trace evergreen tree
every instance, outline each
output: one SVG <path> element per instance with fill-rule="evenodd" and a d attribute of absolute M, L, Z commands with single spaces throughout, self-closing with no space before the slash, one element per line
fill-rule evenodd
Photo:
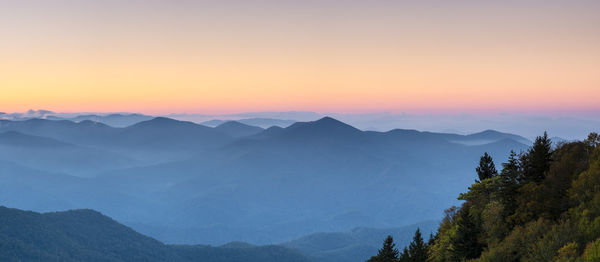
<path fill-rule="evenodd" d="M 520 183 L 535 182 L 539 182 L 544 179 L 545 173 L 549 170 L 552 159 L 552 142 L 548 137 L 545 131 L 543 136 L 538 136 L 535 140 L 534 144 L 522 158 L 521 160 L 523 164 L 523 173 L 520 179 Z"/>
<path fill-rule="evenodd" d="M 478 241 L 478 237 L 481 230 L 479 226 L 469 212 L 469 205 L 464 205 L 458 213 L 458 218 L 456 219 L 457 227 L 456 235 L 453 237 L 452 242 L 453 248 L 452 252 L 456 259 L 460 261 L 476 258 L 481 254 L 483 247 Z"/>
<path fill-rule="evenodd" d="M 399 258 L 399 252 L 397 248 L 395 248 L 395 243 L 394 245 L 392 236 L 386 236 L 388 237 L 384 240 L 383 247 L 379 250 L 377 255 L 370 258 L 367 262 L 397 262 Z"/>
<path fill-rule="evenodd" d="M 434 236 L 431 232 L 429 238 L 427 245 L 428 247 L 434 244 L 436 236 Z"/>
<path fill-rule="evenodd" d="M 479 181 L 483 181 L 485 179 L 491 178 L 497 175 L 498 174 L 491 156 L 486 152 L 485 152 L 483 156 L 480 158 L 480 162 L 478 167 L 476 169 L 479 179 Z"/>
<path fill-rule="evenodd" d="M 410 256 L 408 250 L 408 248 L 406 247 L 404 247 L 402 254 L 401 254 L 399 259 L 398 262 L 410 262 L 411 260 L 410 261 Z"/>
<path fill-rule="evenodd" d="M 522 170 L 520 162 L 518 156 L 512 149 L 507 163 L 503 163 L 503 168 L 500 174 L 501 182 L 501 186 L 499 194 L 499 199 L 504 207 L 504 212 L 503 217 L 505 218 L 508 216 L 513 214 L 517 207 L 516 202 L 517 191 L 519 186 L 519 178 L 522 174 Z"/>
<path fill-rule="evenodd" d="M 409 261 L 414 262 L 425 262 L 427 259 L 427 245 L 425 244 L 421 234 L 420 229 L 417 229 L 413 238 L 413 240 L 409 245 L 408 251 L 409 257 Z"/>
<path fill-rule="evenodd" d="M 504 180 L 506 180 L 510 183 L 514 183 L 514 184 L 518 183 L 518 179 L 521 175 L 522 171 L 518 157 L 518 156 L 512 149 L 509 156 L 508 162 L 502 164 L 503 168 L 500 175 L 502 176 Z"/>

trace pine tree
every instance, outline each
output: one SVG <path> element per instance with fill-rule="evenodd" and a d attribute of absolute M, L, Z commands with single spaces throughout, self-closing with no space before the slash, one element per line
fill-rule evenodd
<path fill-rule="evenodd" d="M 544 179 L 545 173 L 549 170 L 552 159 L 552 142 L 548 137 L 545 131 L 543 136 L 538 136 L 535 141 L 532 147 L 528 150 L 527 154 L 522 157 L 521 160 L 523 164 L 523 173 L 519 180 L 520 180 L 520 183 L 535 182 L 539 182 Z"/>
<path fill-rule="evenodd" d="M 485 179 L 491 178 L 497 175 L 498 173 L 495 167 L 495 165 L 490 155 L 486 152 L 485 152 L 483 156 L 480 158 L 480 162 L 478 167 L 476 169 L 479 179 L 479 181 L 483 181 Z"/>
<path fill-rule="evenodd" d="M 433 245 L 435 242 L 436 236 L 434 236 L 431 232 L 429 238 L 427 245 L 428 247 Z M 437 233 L 436 234 L 437 236 Z"/>
<path fill-rule="evenodd" d="M 410 257 L 408 250 L 408 248 L 406 247 L 404 247 L 402 254 L 401 254 L 399 259 L 398 262 L 411 262 Z"/>
<path fill-rule="evenodd" d="M 522 174 L 522 170 L 521 165 L 519 161 L 518 155 L 512 150 L 507 163 L 503 163 L 503 168 L 500 174 L 501 181 L 502 185 L 500 189 L 499 195 L 500 201 L 504 207 L 503 216 L 505 218 L 513 214 L 517 207 L 516 200 L 515 200 L 518 193 L 519 182 L 518 179 Z"/>
<path fill-rule="evenodd" d="M 367 262 L 397 262 L 399 258 L 399 252 L 397 248 L 395 248 L 395 243 L 394 245 L 392 236 L 386 236 L 388 237 L 384 240 L 383 247 L 379 250 L 377 255 L 370 258 Z"/>
<path fill-rule="evenodd" d="M 469 212 L 469 205 L 464 205 L 458 213 L 458 217 L 456 221 L 458 227 L 455 235 L 452 240 L 453 249 L 452 252 L 456 260 L 462 261 L 479 257 L 484 247 L 478 242 L 478 237 L 481 230 L 479 226 Z"/>
<path fill-rule="evenodd" d="M 409 257 L 409 261 L 414 262 L 425 262 L 427 259 L 427 245 L 425 244 L 421 234 L 420 229 L 417 229 L 413 238 L 413 240 L 409 245 L 408 251 Z"/>
<path fill-rule="evenodd" d="M 502 179 L 505 180 L 510 183 L 514 183 L 514 184 L 518 183 L 518 179 L 521 175 L 522 172 L 518 156 L 515 152 L 511 150 L 509 157 L 508 162 L 502 164 L 503 168 L 500 175 L 504 178 Z"/>

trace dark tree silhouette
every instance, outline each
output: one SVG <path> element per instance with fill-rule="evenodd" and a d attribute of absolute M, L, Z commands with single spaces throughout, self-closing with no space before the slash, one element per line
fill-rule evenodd
<path fill-rule="evenodd" d="M 533 145 L 528 151 L 521 159 L 523 167 L 523 173 L 520 179 L 520 183 L 535 182 L 539 182 L 544 179 L 545 173 L 549 170 L 552 159 L 552 142 L 548 137 L 545 131 L 543 136 L 538 136 L 535 140 Z"/>
<path fill-rule="evenodd" d="M 387 236 L 387 237 L 384 241 L 383 246 L 379 251 L 377 255 L 370 258 L 367 262 L 397 262 L 399 258 L 399 252 L 397 248 L 395 248 L 395 244 L 394 244 L 392 236 Z"/>
<path fill-rule="evenodd" d="M 407 247 L 404 247 L 402 254 L 401 254 L 399 259 L 398 262 L 410 262 L 410 257 L 409 252 Z"/>
<path fill-rule="evenodd" d="M 457 212 L 458 217 L 456 220 L 458 227 L 455 235 L 452 241 L 454 248 L 452 251 L 455 257 L 458 261 L 462 261 L 479 257 L 484 247 L 478 242 L 478 236 L 480 232 L 479 224 L 475 220 L 470 214 L 468 205 L 464 205 L 458 213 Z"/>
<path fill-rule="evenodd" d="M 486 152 L 485 152 L 483 156 L 480 159 L 480 161 L 479 165 L 476 169 L 479 179 L 479 181 L 483 181 L 485 179 L 491 178 L 497 175 L 498 173 L 495 167 L 495 165 L 491 156 Z"/>
<path fill-rule="evenodd" d="M 503 206 L 503 219 L 514 213 L 517 207 L 516 198 L 518 194 L 519 182 L 519 178 L 522 174 L 522 168 L 517 154 L 513 151 L 511 151 L 508 162 L 502 164 L 503 168 L 499 175 L 501 179 L 501 186 L 499 190 L 498 195 L 499 199 Z"/>
<path fill-rule="evenodd" d="M 417 229 L 413 238 L 413 241 L 409 244 L 408 253 L 410 258 L 409 261 L 414 262 L 425 262 L 427 259 L 427 245 L 425 244 L 421 234 L 420 229 Z"/>

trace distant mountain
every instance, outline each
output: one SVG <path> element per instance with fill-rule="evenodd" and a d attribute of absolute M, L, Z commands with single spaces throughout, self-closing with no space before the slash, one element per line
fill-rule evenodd
<path fill-rule="evenodd" d="M 233 122 L 217 128 L 160 117 L 122 128 L 118 128 L 89 120 L 80 121 L 34 119 L 19 121 L 0 120 L 0 147 L 0 198 L 1 202 L 40 211 L 74 208 L 92 208 L 131 226 L 140 232 L 169 243 L 201 243 L 219 245 L 236 240 L 258 244 L 286 242 L 315 232 L 345 232 L 355 227 L 394 228 L 440 217 L 439 210 L 459 203 L 454 197 L 476 178 L 474 168 L 484 151 L 493 156 L 498 165 L 507 159 L 510 150 L 518 151 L 527 147 L 513 135 L 496 132 L 488 132 L 468 136 L 397 129 L 387 132 L 362 131 L 330 117 L 308 122 L 298 122 L 285 128 L 273 127 L 263 130 Z"/>
<path fill-rule="evenodd" d="M 48 110 L 35 110 L 31 109 L 27 111 L 20 113 L 1 113 L 0 115 L 0 119 L 13 120 L 24 120 L 34 118 L 44 118 L 52 115 L 56 113 L 53 112 Z"/>
<path fill-rule="evenodd" d="M 258 126 L 264 128 L 268 128 L 273 126 L 277 126 L 282 127 L 284 128 L 289 126 L 296 122 L 295 120 L 280 119 L 270 118 L 248 118 L 244 119 L 238 120 L 240 122 L 249 125 Z"/>
<path fill-rule="evenodd" d="M 85 145 L 102 144 L 111 139 L 119 130 L 104 124 L 87 120 L 78 123 L 66 120 L 50 120 L 35 118 L 27 120 L 21 121 L 0 120 L 0 132 L 15 131 L 24 134 L 51 138 L 62 141 L 74 144 Z"/>
<path fill-rule="evenodd" d="M 316 121 L 308 122 L 298 122 L 286 128 L 284 132 L 280 134 L 281 138 L 286 139 L 324 139 L 328 138 L 341 139 L 354 139 L 364 135 L 362 131 L 342 122 L 330 117 L 325 117 Z"/>
<path fill-rule="evenodd" d="M 268 118 L 244 118 L 236 120 L 237 122 L 252 126 L 255 126 L 263 128 L 268 128 L 273 126 L 284 127 L 284 128 L 290 126 L 297 121 L 291 120 L 282 119 Z M 229 120 L 212 119 L 214 120 L 205 121 L 200 124 L 204 125 L 214 127 L 215 127 L 224 123 Z"/>
<path fill-rule="evenodd" d="M 144 121 L 150 120 L 154 118 L 153 116 L 144 115 L 140 114 L 111 114 L 107 115 L 81 115 L 74 117 L 66 119 L 71 120 L 76 122 L 80 122 L 86 120 L 90 120 L 95 122 L 99 122 L 114 127 L 125 127 Z"/>
<path fill-rule="evenodd" d="M 129 228 L 93 210 L 75 210 L 63 212 L 39 213 L 8 208 L 0 206 L 0 260 L 5 261 L 153 261 L 204 261 L 208 262 L 233 261 L 259 261 L 263 262 L 272 261 L 288 261 L 293 262 L 310 261 L 309 258 L 289 248 L 274 246 L 257 247 L 253 246 L 230 245 L 222 247 L 198 246 L 173 246 L 165 245 L 158 241 L 140 234 Z"/>
<path fill-rule="evenodd" d="M 0 134 L 0 146 L 26 147 L 43 148 L 71 147 L 74 147 L 74 145 L 56 140 L 56 139 L 27 135 L 14 131 L 8 131 Z"/>
<path fill-rule="evenodd" d="M 269 128 L 255 135 L 240 138 L 221 147 L 203 152 L 188 160 L 108 172 L 97 177 L 96 182 L 140 198 L 160 198 L 159 203 L 170 203 L 168 211 L 176 216 L 138 219 L 132 226 L 144 233 L 170 242 L 223 243 L 235 240 L 257 243 L 283 242 L 314 232 L 345 231 L 358 226 L 385 228 L 402 226 L 427 219 L 439 219 L 439 211 L 458 202 L 450 200 L 475 179 L 474 167 L 485 151 L 491 154 L 498 163 L 506 160 L 510 151 L 525 149 L 526 145 L 509 138 L 483 144 L 469 145 L 450 141 L 463 136 L 407 130 L 395 130 L 387 132 L 362 131 L 335 119 L 326 117 L 316 121 L 296 123 L 286 128 Z"/>
<path fill-rule="evenodd" d="M 38 170 L 4 160 L 0 160 L 0 198 L 0 202 L 4 205 L 14 206 L 20 208 L 44 211 L 54 210 L 58 208 L 75 208 L 71 201 L 76 194 L 73 189 L 79 187 L 85 187 L 85 183 L 84 179 L 64 174 Z"/>
<path fill-rule="evenodd" d="M 241 137 L 254 135 L 259 133 L 265 130 L 259 127 L 252 126 L 235 121 L 228 121 L 219 125 L 214 128 L 215 130 L 233 137 Z"/>
<path fill-rule="evenodd" d="M 0 114 L 0 119 L 7 120 L 19 120 L 19 121 L 32 119 L 63 120 L 69 120 L 75 122 L 79 122 L 87 120 L 106 124 L 115 127 L 124 127 L 143 121 L 149 120 L 155 117 L 141 114 L 118 113 L 114 114 L 101 114 L 79 113 L 58 113 L 47 110 L 29 110 L 26 112 L 5 114 Z"/>
<path fill-rule="evenodd" d="M 128 193 L 100 186 L 90 179 L 72 176 L 63 173 L 44 171 L 31 168 L 11 162 L 0 160 L 0 201 L 3 205 L 44 212 L 56 210 L 82 208 L 92 206 L 96 208 L 109 211 L 112 215 L 119 214 L 123 218 L 127 218 L 130 211 L 140 212 L 153 204 L 152 199 L 142 199 L 129 197 Z"/>
<path fill-rule="evenodd" d="M 210 127 L 215 127 L 224 123 L 228 121 L 229 120 L 214 119 L 212 120 L 211 120 L 200 122 L 200 124 Z"/>
<path fill-rule="evenodd" d="M 158 117 L 151 120 L 141 122 L 125 128 L 120 131 L 113 140 L 117 142 L 116 145 L 124 147 L 131 147 L 154 148 L 153 150 L 198 151 L 205 149 L 213 148 L 227 144 L 229 142 L 233 141 L 233 137 L 218 130 L 190 122 L 182 121 L 162 117 Z"/>
<path fill-rule="evenodd" d="M 102 123 L 89 120 L 85 120 L 77 123 L 69 120 L 57 120 L 35 119 L 20 121 L 0 120 L 0 132 L 15 131 L 23 134 L 46 137 L 78 145 L 111 151 L 134 158 L 144 163 L 153 163 L 183 159 L 204 150 L 216 148 L 232 142 L 235 138 L 217 130 L 190 122 L 181 121 L 160 117 L 150 119 L 124 128 L 115 128 Z"/>
<path fill-rule="evenodd" d="M 386 133 L 405 134 L 410 134 L 421 139 L 434 140 L 444 140 L 448 142 L 466 145 L 469 146 L 475 146 L 488 144 L 507 139 L 509 139 L 524 145 L 530 145 L 531 141 L 521 136 L 512 134 L 499 132 L 494 130 L 488 130 L 481 132 L 467 135 L 463 135 L 446 133 L 422 132 L 414 130 L 395 129 Z"/>
<path fill-rule="evenodd" d="M 426 221 L 418 224 L 396 228 L 379 229 L 369 228 L 355 228 L 346 232 L 318 233 L 311 234 L 282 244 L 284 246 L 296 249 L 315 258 L 317 261 L 330 262 L 362 262 L 367 260 L 374 254 L 376 254 L 383 241 L 388 235 L 392 235 L 397 248 L 401 250 L 410 243 L 417 228 L 419 227 L 424 236 L 426 242 L 430 232 L 432 233 L 437 230 L 440 222 L 434 221 Z"/>
<path fill-rule="evenodd" d="M 282 111 L 280 112 L 251 112 L 226 115 L 228 116 L 242 118 L 261 118 L 282 119 L 288 119 L 298 121 L 313 121 L 324 116 L 319 113 L 307 111 Z"/>
<path fill-rule="evenodd" d="M 37 136 L 27 135 L 14 131 L 9 131 L 4 133 L 0 133 L 0 159 L 13 162 L 18 164 L 37 169 L 53 172 L 65 173 L 80 176 L 88 176 L 104 171 L 124 168 L 134 166 L 139 163 L 133 159 L 116 153 L 97 149 L 79 146 L 50 138 Z"/>
<path fill-rule="evenodd" d="M 503 139 L 510 139 L 523 144 L 528 145 L 532 143 L 531 141 L 521 136 L 516 135 L 512 134 L 504 133 L 493 130 L 488 130 L 481 132 L 464 136 L 457 137 L 451 141 L 455 142 L 460 143 L 465 143 L 471 145 L 479 145 L 487 143 L 496 142 Z"/>

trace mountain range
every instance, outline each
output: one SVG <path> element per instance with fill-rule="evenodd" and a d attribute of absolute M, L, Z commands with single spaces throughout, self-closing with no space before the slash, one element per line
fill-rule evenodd
<path fill-rule="evenodd" d="M 295 123 L 297 121 L 291 120 L 282 119 L 268 118 L 241 118 L 234 121 L 244 124 L 263 128 L 267 128 L 271 127 L 276 126 L 284 128 L 289 126 Z M 204 121 L 199 124 L 214 127 L 233 120 L 211 119 L 213 120 Z"/>
<path fill-rule="evenodd" d="M 220 245 L 233 241 L 242 241 L 258 244 L 284 243 L 317 232 L 347 232 L 357 227 L 378 228 L 395 228 L 441 218 L 440 210 L 457 203 L 454 197 L 475 179 L 474 164 L 485 151 L 499 163 L 506 160 L 510 150 L 524 150 L 530 142 L 522 137 L 490 130 L 470 135 L 462 135 L 397 129 L 386 132 L 363 131 L 329 117 L 309 122 L 297 122 L 287 127 L 273 127 L 265 129 L 237 122 L 227 122 L 214 127 L 160 117 L 123 127 L 115 127 L 87 120 L 82 121 L 35 119 L 16 121 L 0 119 L 0 201 L 7 206 L 39 211 L 91 208 L 108 215 L 142 233 L 167 243 Z"/>

